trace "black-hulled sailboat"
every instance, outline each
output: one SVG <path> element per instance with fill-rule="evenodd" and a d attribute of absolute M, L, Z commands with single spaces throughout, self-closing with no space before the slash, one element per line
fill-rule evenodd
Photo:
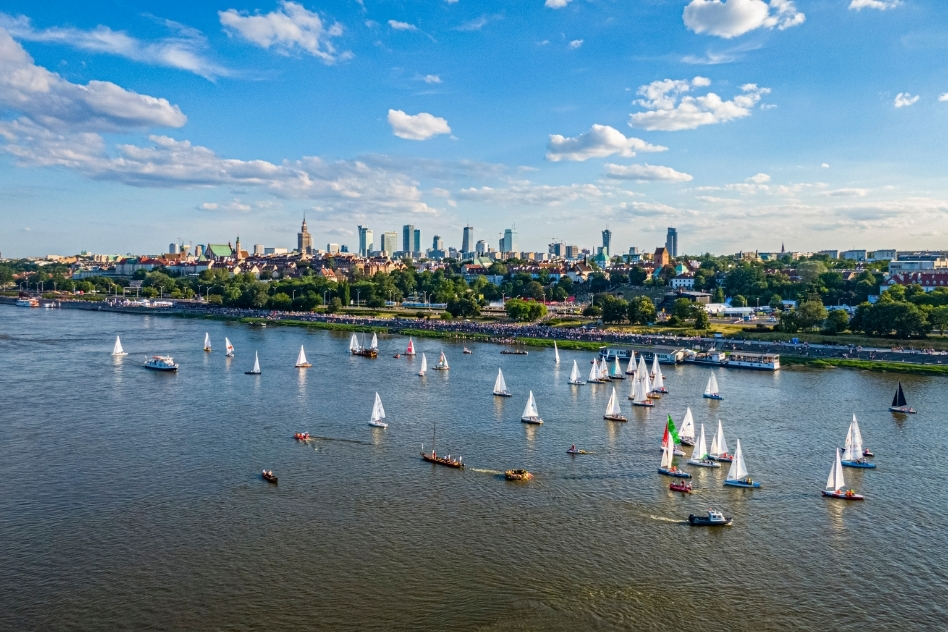
<path fill-rule="evenodd" d="M 915 414 L 917 411 L 907 405 L 907 403 L 901 383 L 899 380 L 897 390 L 892 401 L 892 403 L 889 408 L 890 412 L 906 414 Z"/>

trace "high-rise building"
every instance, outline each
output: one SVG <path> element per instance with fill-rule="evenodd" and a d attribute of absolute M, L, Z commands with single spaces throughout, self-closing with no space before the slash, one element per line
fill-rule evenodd
<path fill-rule="evenodd" d="M 480 240 L 476 242 L 476 253 L 479 255 L 485 254 L 487 251 L 487 245 L 485 240 Z"/>
<path fill-rule="evenodd" d="M 308 232 L 305 215 L 302 224 L 301 230 L 298 234 L 298 251 L 302 254 L 311 254 L 313 249 L 313 242 L 312 235 Z"/>
<path fill-rule="evenodd" d="M 338 254 L 340 251 L 340 245 L 335 243 L 328 243 L 327 246 L 327 252 L 330 254 Z"/>
<path fill-rule="evenodd" d="M 421 245 L 422 241 L 421 230 L 419 229 L 414 229 L 413 233 L 413 237 L 412 252 L 420 254 L 422 251 L 422 247 Z"/>
<path fill-rule="evenodd" d="M 432 249 L 438 251 L 444 251 L 444 244 L 443 240 L 440 235 L 435 235 L 433 239 L 432 245 Z"/>
<path fill-rule="evenodd" d="M 177 243 L 170 243 L 169 246 L 168 253 L 174 255 L 179 254 L 180 251 L 179 246 Z"/>
<path fill-rule="evenodd" d="M 265 246 L 262 244 L 254 244 L 253 249 L 254 255 L 257 256 L 263 255 L 265 251 Z"/>
<path fill-rule="evenodd" d="M 403 243 L 402 251 L 406 253 L 416 252 L 414 245 L 414 237 L 415 229 L 413 225 L 403 225 L 402 243 Z"/>
<path fill-rule="evenodd" d="M 383 233 L 381 249 L 387 256 L 392 257 L 398 248 L 397 243 L 398 236 L 396 232 L 392 231 Z"/>
<path fill-rule="evenodd" d="M 473 252 L 474 240 L 474 228 L 468 224 L 463 230 L 462 246 L 461 251 L 463 253 L 468 253 Z"/>
<path fill-rule="evenodd" d="M 678 251 L 677 232 L 676 228 L 668 227 L 665 249 L 668 256 L 675 259 L 678 255 Z"/>
<path fill-rule="evenodd" d="M 608 229 L 602 230 L 602 242 L 603 252 L 607 257 L 611 251 L 611 243 L 612 231 Z"/>
<path fill-rule="evenodd" d="M 374 250 L 374 235 L 372 230 L 365 226 L 359 225 L 358 227 L 359 243 L 359 248 L 358 252 L 360 256 L 368 256 L 371 251 Z"/>
<path fill-rule="evenodd" d="M 575 259 L 579 258 L 580 254 L 580 250 L 579 246 L 571 245 L 573 246 L 565 246 L 565 258 L 570 259 Z"/>
<path fill-rule="evenodd" d="M 519 251 L 519 241 L 516 229 L 505 229 L 503 237 L 501 241 L 501 247 L 500 249 L 502 253 L 517 252 Z"/>

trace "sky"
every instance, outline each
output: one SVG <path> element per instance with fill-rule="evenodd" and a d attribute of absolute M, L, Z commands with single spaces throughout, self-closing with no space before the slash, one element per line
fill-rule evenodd
<path fill-rule="evenodd" d="M 367 225 L 378 235 L 411 224 L 422 230 L 423 246 L 440 234 L 448 246 L 460 246 L 463 225 L 495 247 L 503 229 L 516 227 L 522 251 L 545 251 L 552 240 L 593 248 L 601 243 L 601 230 L 613 230 L 613 253 L 663 246 L 667 226 L 678 228 L 680 253 L 868 248 L 948 248 L 948 4 L 942 0 L 422 0 L 143 2 L 112 0 L 79 3 L 0 0 L 0 255 L 10 257 L 77 253 L 161 253 L 175 240 L 193 244 L 230 242 L 293 248 L 304 215 L 318 248 L 330 242 L 357 246 L 356 226 Z"/>

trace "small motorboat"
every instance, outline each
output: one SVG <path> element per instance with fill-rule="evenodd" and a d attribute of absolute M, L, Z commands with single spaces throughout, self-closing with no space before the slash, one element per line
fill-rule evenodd
<path fill-rule="evenodd" d="M 688 518 L 689 523 L 693 526 L 728 526 L 732 523 L 733 518 L 724 516 L 724 514 L 713 509 L 709 509 L 707 516 L 702 516 L 690 514 Z"/>
<path fill-rule="evenodd" d="M 692 493 L 693 489 L 691 484 L 687 482 L 683 481 L 679 481 L 670 483 L 669 488 L 672 491 L 684 493 Z"/>
<path fill-rule="evenodd" d="M 296 433 L 294 434 L 294 438 L 299 441 L 307 441 L 311 438 L 310 433 L 307 432 L 303 433 Z"/>
<path fill-rule="evenodd" d="M 575 455 L 588 454 L 588 452 L 587 451 L 576 448 L 575 444 L 574 444 L 565 452 L 568 454 Z"/>
<path fill-rule="evenodd" d="M 875 456 L 873 452 L 872 453 L 868 447 L 865 447 L 863 451 L 863 457 L 873 457 Z"/>
<path fill-rule="evenodd" d="M 467 355 L 473 354 L 473 351 L 465 347 L 463 349 L 463 354 L 469 354 Z"/>
<path fill-rule="evenodd" d="M 509 481 L 528 481 L 532 479 L 533 475 L 525 469 L 512 469 L 505 472 L 505 479 Z"/>
<path fill-rule="evenodd" d="M 274 475 L 272 471 L 263 470 L 262 475 L 263 479 L 270 483 L 274 484 L 278 484 L 278 477 Z"/>

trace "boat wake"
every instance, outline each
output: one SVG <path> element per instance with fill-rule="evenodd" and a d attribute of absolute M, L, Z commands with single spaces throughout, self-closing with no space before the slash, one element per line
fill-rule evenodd
<path fill-rule="evenodd" d="M 356 444 L 365 445 L 374 445 L 373 443 L 365 441 L 349 439 L 341 438 L 336 438 L 317 436 L 312 436 L 307 440 L 312 441 L 320 440 L 323 441 L 333 441 Z"/>
<path fill-rule="evenodd" d="M 494 475 L 503 475 L 504 472 L 489 469 L 485 469 L 469 468 L 469 471 Z"/>
<path fill-rule="evenodd" d="M 686 524 L 689 522 L 686 520 L 676 519 L 672 519 L 660 516 L 650 515 L 649 517 L 654 520 L 658 521 L 671 523 L 676 524 Z"/>

